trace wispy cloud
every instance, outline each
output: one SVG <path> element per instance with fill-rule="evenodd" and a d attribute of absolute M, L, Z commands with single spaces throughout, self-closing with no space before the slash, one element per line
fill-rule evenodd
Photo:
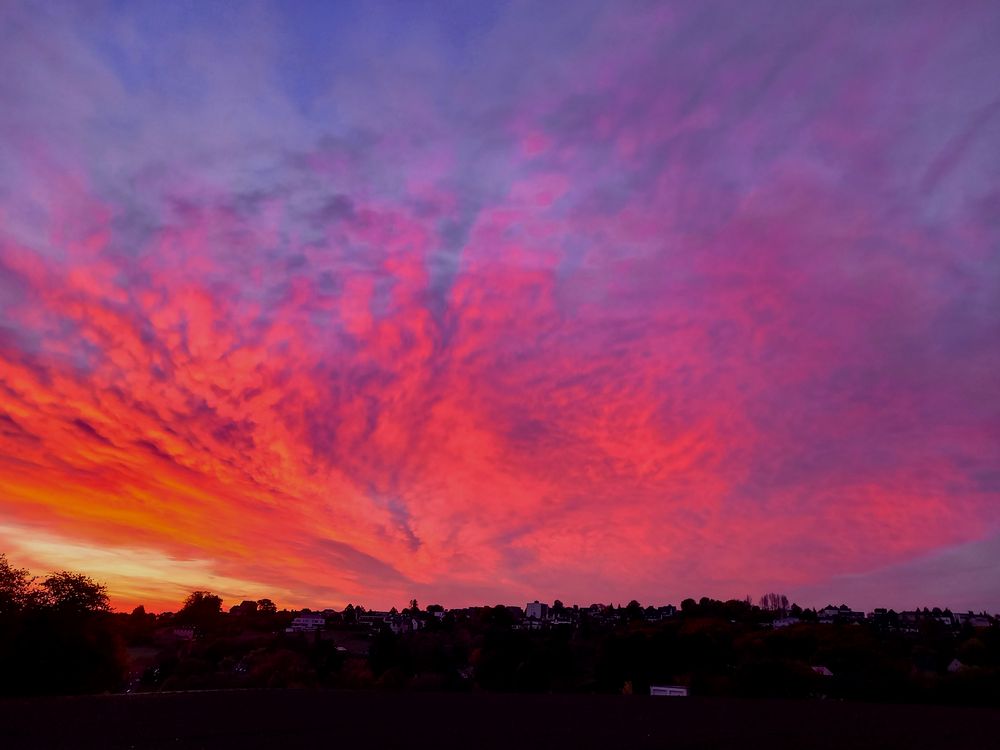
<path fill-rule="evenodd" d="M 148 7 L 4 5 L 0 25 L 0 303 L 0 542 L 47 566 L 76 565 L 106 577 L 119 601 L 167 603 L 178 586 L 143 588 L 134 569 L 115 564 L 141 548 L 142 574 L 184 584 L 270 586 L 290 603 L 400 603 L 416 593 L 454 603 L 531 594 L 585 600 L 629 595 L 652 600 L 781 588 L 875 599 L 856 577 L 933 553 L 993 536 L 1000 527 L 1000 346 L 1000 195 L 994 179 L 1000 160 L 993 78 L 1000 16 L 991 6 L 754 3 L 460 5 L 448 12 L 366 4 L 291 10 L 280 4 Z M 986 582 L 963 590 L 955 606 L 1000 606 Z M 959 597 L 949 586 L 927 586 L 928 597 Z"/>

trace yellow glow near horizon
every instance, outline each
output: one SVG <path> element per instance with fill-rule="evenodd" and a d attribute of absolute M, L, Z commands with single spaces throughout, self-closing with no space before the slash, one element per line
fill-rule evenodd
<path fill-rule="evenodd" d="M 0 543 L 15 567 L 28 567 L 35 575 L 45 575 L 53 571 L 67 569 L 84 573 L 109 586 L 112 596 L 112 605 L 117 609 L 126 609 L 141 604 L 153 610 L 177 609 L 189 592 L 199 589 L 208 589 L 222 596 L 227 605 L 248 598 L 254 599 L 266 597 L 279 601 L 288 601 L 292 593 L 269 584 L 222 575 L 215 572 L 211 561 L 203 559 L 177 559 L 152 548 L 136 547 L 96 547 L 79 541 L 31 528 L 0 524 Z"/>

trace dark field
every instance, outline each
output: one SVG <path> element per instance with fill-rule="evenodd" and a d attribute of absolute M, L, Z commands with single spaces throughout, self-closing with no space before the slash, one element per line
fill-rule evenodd
<path fill-rule="evenodd" d="M 587 747 L 618 748 L 885 748 L 1000 747 L 1000 710 L 933 706 L 908 706 L 844 703 L 584 695 L 526 695 L 297 691 L 234 691 L 105 696 L 0 701 L 0 746 L 6 750 L 60 748 L 286 748 L 290 747 L 445 748 Z"/>

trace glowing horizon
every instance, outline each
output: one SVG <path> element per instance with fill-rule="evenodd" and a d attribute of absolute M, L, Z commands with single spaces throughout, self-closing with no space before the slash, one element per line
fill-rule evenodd
<path fill-rule="evenodd" d="M 988 4 L 764 3 L 245 4 L 4 4 L 0 14 L 0 274 L 0 552 L 33 571 L 75 568 L 107 582 L 115 605 L 172 609 L 194 588 L 297 606 L 518 603 L 528 600 L 669 602 L 780 591 L 803 605 L 1000 607 L 1000 187 L 1000 102 L 995 93 L 1000 12 Z"/>

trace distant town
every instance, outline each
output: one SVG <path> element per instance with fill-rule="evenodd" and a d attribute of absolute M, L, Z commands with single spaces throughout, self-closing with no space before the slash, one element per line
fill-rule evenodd
<path fill-rule="evenodd" d="M 759 605 L 761 627 L 784 628 L 802 623 L 837 624 L 868 624 L 881 630 L 917 633 L 922 621 L 933 620 L 948 628 L 959 630 L 964 627 L 987 628 L 999 623 L 997 618 L 985 612 L 954 612 L 936 607 L 897 612 L 886 608 L 876 608 L 869 612 L 854 610 L 845 604 L 827 606 L 818 610 L 789 605 L 787 600 L 774 602 L 763 596 Z M 575 605 L 568 606 L 556 599 L 552 605 L 535 600 L 523 606 L 500 605 L 510 614 L 510 630 L 538 630 L 558 628 L 578 628 L 582 622 L 606 625 L 637 621 L 656 623 L 675 616 L 679 612 L 675 605 L 645 606 L 634 600 L 626 606 L 594 603 L 586 607 Z M 320 632 L 339 624 L 352 623 L 366 626 L 374 632 L 384 629 L 396 634 L 418 631 L 434 620 L 474 618 L 484 607 L 445 608 L 439 605 L 430 605 L 423 611 L 413 601 L 410 607 L 401 610 L 367 610 L 361 606 L 348 605 L 345 609 L 297 610 L 286 632 Z M 246 600 L 229 608 L 229 614 L 236 616 L 256 613 L 259 607 L 271 607 L 269 600 L 256 601 Z M 695 606 L 695 600 L 689 599 L 680 607 Z M 752 607 L 752 601 L 748 598 L 742 600 Z M 194 633 L 182 632 L 193 637 Z"/>
<path fill-rule="evenodd" d="M 987 612 L 956 612 L 940 608 L 855 610 L 844 604 L 804 609 L 778 593 L 725 601 L 688 598 L 676 605 L 611 604 L 567 605 L 560 601 L 454 608 L 410 600 L 405 607 L 379 611 L 352 603 L 342 608 L 280 610 L 271 599 L 245 600 L 226 607 L 221 597 L 209 591 L 193 591 L 176 612 L 150 613 L 141 605 L 129 613 L 111 612 L 106 587 L 84 574 L 65 571 L 40 579 L 10 564 L 0 553 L 0 695 L 45 695 L 250 688 L 311 688 L 521 692 L 615 693 L 669 698 L 691 696 L 768 697 L 1000 705 L 1000 618 Z"/>

